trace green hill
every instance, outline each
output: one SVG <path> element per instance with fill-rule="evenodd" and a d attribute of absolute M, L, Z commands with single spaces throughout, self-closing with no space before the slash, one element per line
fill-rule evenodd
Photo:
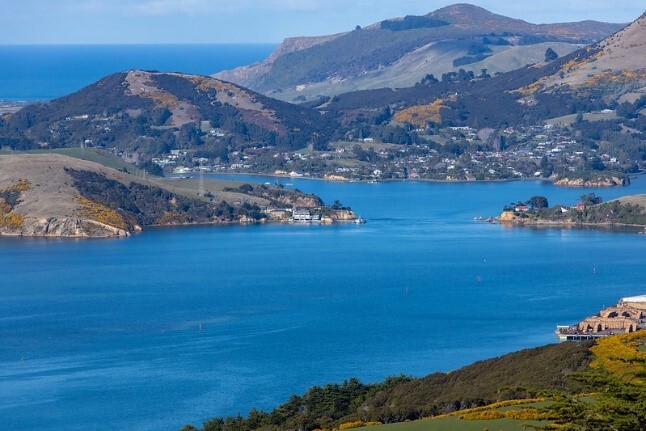
<path fill-rule="evenodd" d="M 202 429 L 208 431 L 338 430 L 367 427 L 370 431 L 438 431 L 490 429 L 516 431 L 539 427 L 557 427 L 564 430 L 608 430 L 634 431 L 646 429 L 646 417 L 643 413 L 646 400 L 646 331 L 641 331 L 591 342 L 565 343 L 525 350 L 489 360 L 478 362 L 450 373 L 436 373 L 420 379 L 397 377 L 375 384 L 363 384 L 355 379 L 313 388 L 301 396 L 294 395 L 285 403 L 270 412 L 252 410 L 247 417 L 214 418 L 205 422 Z M 198 430 L 188 424 L 182 431 Z"/>

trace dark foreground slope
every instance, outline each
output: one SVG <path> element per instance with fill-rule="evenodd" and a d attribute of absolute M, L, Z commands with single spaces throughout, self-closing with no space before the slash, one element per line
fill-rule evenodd
<path fill-rule="evenodd" d="M 577 393 L 583 386 L 567 377 L 571 374 L 586 369 L 591 359 L 590 343 L 566 343 L 545 346 L 509 354 L 502 357 L 478 362 L 451 373 L 436 373 L 420 379 L 395 377 L 376 384 L 362 384 L 355 378 L 341 383 L 312 388 L 302 396 L 293 396 L 285 403 L 268 413 L 253 410 L 247 418 L 217 418 L 204 422 L 204 431 L 229 430 L 299 430 L 330 429 L 342 423 L 360 420 L 365 422 L 374 421 L 385 423 L 412 420 L 471 407 L 486 405 L 497 401 L 533 397 L 539 394 L 558 392 Z"/>

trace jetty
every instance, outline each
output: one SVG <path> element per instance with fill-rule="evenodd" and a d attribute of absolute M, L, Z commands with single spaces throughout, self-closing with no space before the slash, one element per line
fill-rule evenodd
<path fill-rule="evenodd" d="M 570 326 L 558 325 L 556 331 L 556 335 L 560 341 L 576 341 L 600 338 L 618 334 L 631 333 L 641 329 L 646 329 L 646 295 L 627 297 L 621 299 L 617 304 L 602 310 L 597 315 L 586 318 L 577 324 Z"/>

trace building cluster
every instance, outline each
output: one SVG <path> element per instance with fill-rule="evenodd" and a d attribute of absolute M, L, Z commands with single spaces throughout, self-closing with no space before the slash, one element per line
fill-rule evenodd
<path fill-rule="evenodd" d="M 646 294 L 641 296 L 627 297 L 620 300 L 618 304 L 612 306 L 604 309 L 598 314 L 584 319 L 576 325 L 570 326 L 557 326 L 557 336 L 562 340 L 573 340 L 598 338 L 610 335 L 626 333 L 631 333 L 642 329 L 646 329 Z"/>
<path fill-rule="evenodd" d="M 254 146 L 230 153 L 227 160 L 191 157 L 190 151 L 174 150 L 169 154 L 153 160 L 164 168 L 177 174 L 189 174 L 193 172 L 247 172 L 272 174 L 277 172 L 284 175 L 354 180 L 425 179 L 449 181 L 505 180 L 536 178 L 546 178 L 556 175 L 560 177 L 590 169 L 590 161 L 595 159 L 602 169 L 622 170 L 621 162 L 616 155 L 603 153 L 577 140 L 570 129 L 549 124 L 527 127 L 508 127 L 502 130 L 484 129 L 479 130 L 469 127 L 451 127 L 433 130 L 429 129 L 420 129 L 416 131 L 421 138 L 417 143 L 409 145 L 398 145 L 379 141 L 373 138 L 363 138 L 350 141 L 331 143 L 328 150 L 316 151 L 311 147 L 291 152 L 268 146 Z"/>

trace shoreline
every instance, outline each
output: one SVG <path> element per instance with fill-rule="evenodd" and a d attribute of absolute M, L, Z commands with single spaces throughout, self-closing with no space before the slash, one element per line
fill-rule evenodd
<path fill-rule="evenodd" d="M 287 220 L 273 220 L 269 219 L 253 220 L 220 221 L 205 223 L 193 223 L 177 224 L 155 225 L 144 226 L 140 229 L 132 232 L 128 231 L 123 235 L 28 235 L 20 233 L 0 233 L 0 242 L 4 238 L 14 238 L 37 239 L 41 238 L 45 240 L 55 239 L 58 240 L 94 240 L 117 239 L 126 239 L 137 235 L 142 234 L 151 229 L 167 229 L 180 228 L 203 227 L 219 227 L 248 226 L 273 225 L 324 226 L 330 226 L 338 224 L 358 224 L 356 220 L 362 220 L 353 213 L 355 217 L 351 219 L 334 219 L 330 221 L 306 222 L 308 221 L 298 222 Z"/>
<path fill-rule="evenodd" d="M 476 180 L 441 180 L 424 178 L 408 179 L 384 179 L 380 180 L 354 179 L 338 180 L 340 179 L 328 179 L 323 177 L 305 176 L 295 176 L 265 173 L 229 172 L 221 172 L 217 173 L 205 173 L 205 175 L 242 176 L 251 176 L 293 179 L 301 179 L 343 184 L 344 183 L 372 184 L 383 183 L 415 182 L 424 183 L 453 184 L 464 184 L 479 183 L 488 184 L 518 182 L 542 182 L 549 183 L 555 186 L 567 189 L 602 188 L 614 188 L 629 187 L 630 184 L 625 185 L 607 186 L 574 186 L 556 185 L 555 183 L 560 180 L 554 180 L 547 178 L 526 178 L 504 179 Z M 640 172 L 635 174 L 631 174 L 626 177 L 632 180 L 642 176 L 646 176 L 646 172 Z M 171 176 L 169 178 L 175 178 Z"/>
<path fill-rule="evenodd" d="M 646 225 L 617 223 L 587 223 L 546 221 L 533 221 L 528 222 L 524 221 L 501 220 L 497 216 L 495 219 L 497 223 L 504 226 L 531 227 L 558 228 L 562 229 L 571 228 L 590 228 L 611 230 L 623 228 L 633 230 L 642 230 L 646 231 Z"/>

